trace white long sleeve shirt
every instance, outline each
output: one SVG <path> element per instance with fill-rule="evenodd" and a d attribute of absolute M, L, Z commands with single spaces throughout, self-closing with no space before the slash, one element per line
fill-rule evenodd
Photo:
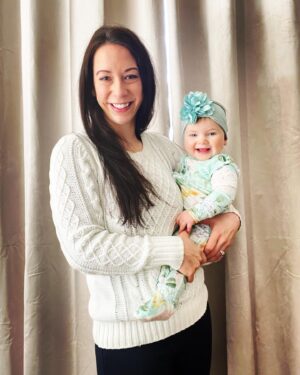
<path fill-rule="evenodd" d="M 167 264 L 175 269 L 179 268 L 183 260 L 183 243 L 180 238 L 172 235 L 175 225 L 175 219 L 182 210 L 182 200 L 180 191 L 173 178 L 172 174 L 183 152 L 164 136 L 152 133 L 142 134 L 143 151 L 135 153 L 129 153 L 144 175 L 153 185 L 160 199 L 152 198 L 155 206 L 142 213 L 146 227 L 122 225 L 114 191 L 104 177 L 103 168 L 94 145 L 85 134 L 71 134 L 63 137 L 53 149 L 50 166 L 50 190 L 53 219 L 62 251 L 72 267 L 86 274 L 90 294 L 89 311 L 93 321 L 93 335 L 96 344 L 103 348 L 124 348 L 142 345 L 163 339 L 190 326 L 198 320 L 206 310 L 207 300 L 207 293 L 202 267 L 197 271 L 194 282 L 188 284 L 174 315 L 167 321 L 142 322 L 136 319 L 134 314 L 139 305 L 153 294 L 161 265 Z"/>

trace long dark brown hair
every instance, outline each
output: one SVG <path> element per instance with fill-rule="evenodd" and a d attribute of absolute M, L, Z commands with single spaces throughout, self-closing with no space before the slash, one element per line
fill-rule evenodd
<path fill-rule="evenodd" d="M 117 44 L 127 48 L 136 61 L 142 82 L 143 98 L 141 105 L 136 114 L 135 129 L 136 136 L 140 141 L 142 132 L 146 130 L 152 118 L 156 90 L 154 69 L 148 51 L 135 33 L 125 27 L 117 26 L 101 26 L 93 35 L 86 49 L 81 68 L 79 87 L 79 94 L 81 115 L 86 132 L 89 137 L 98 149 L 99 156 L 104 166 L 104 172 L 116 194 L 117 202 L 120 210 L 122 223 L 127 223 L 133 225 L 144 225 L 142 214 L 143 209 L 149 209 L 153 204 L 150 195 L 157 196 L 152 184 L 143 176 L 124 148 L 119 137 L 107 122 L 94 94 L 93 71 L 93 59 L 97 49 L 106 43 Z"/>

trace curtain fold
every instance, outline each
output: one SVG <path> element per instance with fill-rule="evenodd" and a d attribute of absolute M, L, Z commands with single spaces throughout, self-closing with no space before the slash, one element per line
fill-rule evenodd
<path fill-rule="evenodd" d="M 84 49 L 93 32 L 103 21 L 103 2 L 90 1 L 90 8 L 79 1 L 62 1 L 43 2 L 30 0 L 10 2 L 5 0 L 1 6 L 1 213 L 1 286 L 0 327 L 1 331 L 0 360 L 0 374 L 73 374 L 86 372 L 95 373 L 95 365 L 91 334 L 91 323 L 88 317 L 88 295 L 84 277 L 70 269 L 59 248 L 52 221 L 49 203 L 49 158 L 53 146 L 62 135 L 81 128 L 78 106 L 78 73 Z"/>
<path fill-rule="evenodd" d="M 2 0 L 0 7 L 0 195 L 1 202 L 0 246 L 0 373 L 6 375 L 65 374 L 96 374 L 90 318 L 88 314 L 88 294 L 84 276 L 69 267 L 59 248 L 51 218 L 48 187 L 49 158 L 52 147 L 63 134 L 82 129 L 78 101 L 78 77 L 84 50 L 94 30 L 103 23 L 126 25 L 137 33 L 149 49 L 156 70 L 158 89 L 156 112 L 150 130 L 161 132 L 182 145 L 179 111 L 184 93 L 195 90 L 205 91 L 227 108 L 229 127 L 229 142 L 227 149 L 241 168 L 239 191 L 236 203 L 243 217 L 242 225 L 234 245 L 221 263 L 205 268 L 214 329 L 212 374 L 247 375 L 298 375 L 300 364 L 300 302 L 300 239 L 298 222 L 300 173 L 300 109 L 299 40 L 300 6 L 298 1 L 244 0 L 240 1 L 176 0 L 90 0 L 87 4 L 80 0 L 47 1 L 29 0 Z"/>
<path fill-rule="evenodd" d="M 23 370 L 23 292 L 24 260 L 24 186 L 22 161 L 23 157 L 22 103 L 21 96 L 21 62 L 20 39 L 20 8 L 17 1 L 2 1 L 0 8 L 0 145 L 0 264 L 0 374 L 21 374 Z M 11 29 L 11 24 L 15 25 Z"/>
<path fill-rule="evenodd" d="M 299 198 L 296 192 L 300 176 L 299 162 L 300 152 L 298 143 L 300 134 L 299 121 L 299 21 L 296 17 L 293 2 L 275 3 L 269 1 L 257 2 L 244 2 L 240 10 L 241 18 L 238 22 L 243 34 L 242 60 L 245 64 L 240 70 L 244 77 L 239 89 L 243 96 L 243 109 L 242 118 L 246 136 L 242 144 L 245 148 L 243 168 L 247 174 L 243 173 L 246 208 L 247 253 L 249 268 L 249 281 L 251 301 L 249 308 L 252 320 L 252 336 L 254 340 L 253 354 L 255 362 L 255 374 L 296 374 L 299 369 L 299 342 L 295 337 L 299 324 L 299 305 L 293 297 L 299 293 L 299 229 L 295 230 L 295 225 L 298 216 Z M 241 359 L 236 356 L 240 353 L 237 343 L 229 347 L 230 355 L 229 368 L 233 370 L 244 368 L 242 361 L 248 357 L 246 352 Z M 234 307 L 238 300 L 235 294 L 231 293 L 233 305 L 229 307 L 231 326 L 243 321 Z M 241 329 L 242 341 L 246 332 Z"/>

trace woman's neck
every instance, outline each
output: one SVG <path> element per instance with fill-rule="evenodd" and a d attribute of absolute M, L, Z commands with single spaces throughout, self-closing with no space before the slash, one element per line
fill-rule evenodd
<path fill-rule="evenodd" d="M 137 152 L 142 151 L 143 147 L 142 140 L 138 139 L 135 133 L 135 127 L 130 126 L 117 126 L 119 127 L 114 127 L 115 132 L 117 133 L 120 138 L 125 150 L 129 152 Z"/>
<path fill-rule="evenodd" d="M 142 151 L 143 147 L 143 145 L 142 141 L 137 138 L 135 134 L 134 137 L 130 138 L 122 139 L 122 142 L 124 147 L 126 151 L 131 152 L 137 152 Z"/>

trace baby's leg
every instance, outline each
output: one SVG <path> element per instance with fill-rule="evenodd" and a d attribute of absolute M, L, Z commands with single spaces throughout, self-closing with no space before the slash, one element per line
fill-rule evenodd
<path fill-rule="evenodd" d="M 144 304 L 139 307 L 135 315 L 140 319 L 147 321 L 158 320 L 165 320 L 169 318 L 174 312 L 178 302 L 180 296 L 185 288 L 186 280 L 185 276 L 175 270 L 167 265 L 161 267 L 159 278 L 157 282 L 156 289 L 151 299 L 150 299 Z"/>
<path fill-rule="evenodd" d="M 194 226 L 193 225 L 192 231 L 190 235 L 190 237 L 195 243 L 199 244 L 204 247 L 205 246 L 207 242 L 211 232 L 211 228 L 207 225 L 203 224 L 198 224 Z M 204 266 L 211 264 L 208 262 L 203 265 Z"/>
<path fill-rule="evenodd" d="M 207 242 L 211 232 L 211 230 L 209 226 L 204 224 L 198 224 L 193 226 L 190 236 L 190 240 L 191 239 L 196 243 L 205 246 Z"/>
<path fill-rule="evenodd" d="M 157 283 L 156 289 L 151 299 L 139 307 L 136 313 L 137 317 L 140 319 L 148 321 L 155 320 L 166 320 L 173 314 L 178 303 L 179 299 L 183 292 L 187 281 L 184 275 L 168 266 L 166 265 L 161 267 L 160 274 Z M 211 231 L 209 226 L 205 225 L 197 225 L 193 227 L 190 237 L 195 243 L 205 246 Z"/>

